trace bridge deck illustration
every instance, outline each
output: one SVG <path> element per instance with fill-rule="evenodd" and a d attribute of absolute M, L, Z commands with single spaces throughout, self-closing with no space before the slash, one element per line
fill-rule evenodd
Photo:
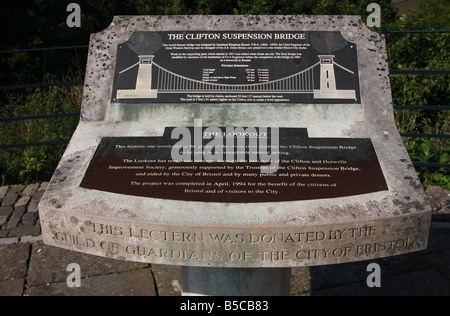
<path fill-rule="evenodd" d="M 315 99 L 356 99 L 356 94 L 355 90 L 337 90 L 334 69 L 335 65 L 354 76 L 354 72 L 336 63 L 333 55 L 319 55 L 319 61 L 313 65 L 301 71 L 289 76 L 275 80 L 255 83 L 239 84 L 227 84 L 210 82 L 198 80 L 186 77 L 169 70 L 153 62 L 153 55 L 140 55 L 139 62 L 119 72 L 119 75 L 139 66 L 136 84 L 136 89 L 130 90 L 117 90 L 117 99 L 152 99 L 157 98 L 158 94 L 170 93 L 172 94 L 179 93 L 183 94 L 190 93 L 242 93 L 240 94 L 250 93 L 254 94 L 261 93 L 276 93 L 313 94 Z M 320 88 L 315 87 L 314 69 L 320 66 Z M 154 73 L 153 66 L 157 69 Z"/>
<path fill-rule="evenodd" d="M 256 83 L 242 84 L 221 84 L 201 81 L 188 78 L 174 73 L 154 63 L 158 70 L 158 76 L 157 87 L 158 93 L 176 93 L 207 92 L 214 93 L 225 92 L 229 91 L 243 93 L 260 93 L 279 92 L 302 93 L 313 93 L 314 87 L 314 76 L 313 69 L 318 63 L 298 73 L 281 79 L 270 81 Z"/>

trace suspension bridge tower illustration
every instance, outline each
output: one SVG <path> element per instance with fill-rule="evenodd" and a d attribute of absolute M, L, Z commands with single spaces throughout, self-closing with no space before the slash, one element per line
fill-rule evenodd
<path fill-rule="evenodd" d="M 319 61 L 315 64 L 301 71 L 289 76 L 279 79 L 264 82 L 244 84 L 229 84 L 213 83 L 189 78 L 173 72 L 161 66 L 154 62 L 154 55 L 139 55 L 139 62 L 125 69 L 119 71 L 119 76 L 135 67 L 139 67 L 138 69 L 135 89 L 117 89 L 117 99 L 156 99 L 158 94 L 169 93 L 173 94 L 180 93 L 233 93 L 248 94 L 269 93 L 312 94 L 314 99 L 339 99 L 356 100 L 356 90 L 352 89 L 337 89 L 335 69 L 335 66 L 340 68 L 354 77 L 356 72 L 350 70 L 339 64 L 334 59 L 336 55 L 318 55 Z M 315 67 L 320 67 L 320 80 L 318 80 L 320 86 L 316 88 L 317 82 L 314 77 Z"/>
<path fill-rule="evenodd" d="M 319 55 L 320 61 L 320 90 L 314 90 L 314 99 L 356 99 L 356 90 L 337 90 L 336 85 L 336 79 L 334 67 L 335 65 L 350 73 L 354 76 L 354 72 L 340 65 L 334 61 L 334 55 Z"/>
<path fill-rule="evenodd" d="M 157 90 L 152 89 L 152 64 L 154 55 L 139 55 L 139 62 L 136 64 L 120 72 L 119 74 L 123 73 L 139 65 L 139 68 L 136 83 L 136 88 L 132 90 L 117 90 L 117 99 L 152 99 L 157 98 Z"/>

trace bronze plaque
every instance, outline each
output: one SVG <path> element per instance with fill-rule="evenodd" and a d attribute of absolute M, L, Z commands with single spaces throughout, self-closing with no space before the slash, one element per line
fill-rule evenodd
<path fill-rule="evenodd" d="M 245 161 L 225 159 L 225 150 L 223 161 L 206 162 L 206 160 L 196 161 L 194 151 L 201 152 L 207 148 L 211 149 L 213 140 L 215 148 L 220 148 L 216 138 L 204 139 L 199 147 L 192 140 L 192 161 L 176 162 L 172 159 L 172 149 L 179 143 L 179 139 L 171 139 L 173 127 L 167 128 L 163 137 L 106 137 L 102 139 L 81 184 L 85 188 L 128 195 L 176 200 L 213 202 L 250 203 L 306 200 L 343 197 L 381 191 L 388 189 L 371 140 L 366 138 L 309 138 L 305 128 L 279 128 L 279 147 L 271 148 L 272 143 L 269 135 L 266 150 L 278 150 L 277 163 L 272 173 L 262 173 L 260 167 L 270 164 L 266 161 L 252 161 L 249 151 L 253 143 L 248 139 L 243 147 L 236 140 L 234 147 L 227 146 L 224 138 L 223 148 L 234 153 L 236 158 L 239 152 L 243 150 L 246 156 Z"/>
<path fill-rule="evenodd" d="M 312 31 L 181 31 L 135 32 L 128 41 L 118 46 L 113 89 L 111 101 L 115 103 L 156 103 L 160 102 L 201 103 L 290 103 L 360 103 L 360 95 L 357 52 L 357 44 L 346 41 L 340 32 Z"/>

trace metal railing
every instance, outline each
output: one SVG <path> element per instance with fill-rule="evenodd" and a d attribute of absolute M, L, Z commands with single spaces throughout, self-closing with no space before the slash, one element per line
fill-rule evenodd
<path fill-rule="evenodd" d="M 66 86 L 83 85 L 84 81 L 65 81 L 63 82 L 54 82 L 42 83 L 24 84 L 8 85 L 0 86 L 0 91 L 6 91 L 21 90 L 60 86 Z M 26 120 L 31 120 L 48 119 L 66 117 L 79 117 L 80 113 L 65 113 L 16 117 L 0 118 L 0 122 L 14 122 Z M 6 150 L 16 148 L 20 148 L 36 146 L 46 146 L 68 144 L 70 140 L 52 140 L 54 141 L 24 143 L 16 144 L 0 144 L 0 150 Z M 438 111 L 450 111 L 450 105 L 394 105 L 394 109 L 399 110 L 415 110 Z M 450 70 L 390 70 L 390 75 L 450 75 Z M 0 51 L 0 55 L 5 54 L 9 54 L 35 52 L 41 52 L 58 50 L 77 49 L 86 49 L 89 45 L 82 45 L 80 46 L 69 46 L 49 48 L 42 48 L 15 50 Z M 383 27 L 380 33 L 385 35 L 387 44 L 389 40 L 389 34 L 426 33 L 450 33 L 450 30 L 419 30 L 391 31 Z M 450 134 L 435 134 L 413 133 L 401 133 L 402 137 L 425 138 L 439 138 L 446 139 L 450 138 Z M 449 168 L 450 164 L 414 162 L 415 167 L 440 168 Z M 1 171 L 1 175 L 19 173 L 19 171 Z M 54 170 L 56 167 L 48 168 Z"/>
<path fill-rule="evenodd" d="M 384 26 L 379 33 L 385 35 L 386 47 L 388 47 L 389 39 L 389 34 L 406 34 L 427 33 L 431 34 L 442 33 L 450 33 L 450 30 L 388 30 L 388 28 Z M 390 70 L 390 75 L 450 75 L 450 70 L 445 69 L 435 70 L 420 70 L 415 69 L 411 70 Z M 450 105 L 395 105 L 392 107 L 396 110 L 414 110 L 418 111 L 422 110 L 431 111 L 446 111 L 450 110 Z M 400 133 L 401 137 L 422 138 L 433 138 L 446 139 L 450 138 L 450 134 L 438 134 L 416 133 Z M 415 167 L 438 168 L 450 168 L 450 164 L 446 163 L 436 163 L 414 162 L 413 163 Z"/>
<path fill-rule="evenodd" d="M 0 122 L 13 122 L 29 120 L 51 119 L 51 118 L 74 117 L 79 117 L 81 112 L 76 112 L 74 113 L 62 113 L 54 114 L 40 115 L 26 116 L 18 117 L 0 118 Z M 70 140 L 53 140 L 55 141 L 39 142 L 35 142 L 15 144 L 0 144 L 0 149 L 6 149 L 19 148 L 39 146 L 48 146 L 53 145 L 68 144 Z"/>

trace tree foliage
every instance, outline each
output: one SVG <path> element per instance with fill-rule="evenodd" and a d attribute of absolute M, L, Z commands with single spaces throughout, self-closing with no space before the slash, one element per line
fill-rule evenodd
<path fill-rule="evenodd" d="M 388 56 L 390 68 L 405 70 L 419 69 L 426 70 L 450 70 L 449 52 L 450 42 L 450 33 L 409 33 L 407 34 L 389 34 Z M 449 105 L 450 85 L 450 75 L 397 75 L 391 77 L 392 93 L 394 104 L 405 105 Z M 449 29 L 450 13 L 450 7 L 445 1 L 435 0 L 421 0 L 420 11 L 407 13 L 400 17 L 389 26 L 393 29 L 404 30 L 426 30 Z M 400 132 L 407 133 L 442 134 L 450 134 L 450 111 L 425 111 L 409 110 L 407 111 L 395 111 L 396 122 Z M 448 139 L 432 138 L 404 138 L 405 144 L 413 161 L 442 163 L 446 164 L 450 163 L 450 148 Z M 425 185 L 436 184 L 450 190 L 450 177 L 447 168 L 440 169 L 420 169 L 419 173 Z"/>

